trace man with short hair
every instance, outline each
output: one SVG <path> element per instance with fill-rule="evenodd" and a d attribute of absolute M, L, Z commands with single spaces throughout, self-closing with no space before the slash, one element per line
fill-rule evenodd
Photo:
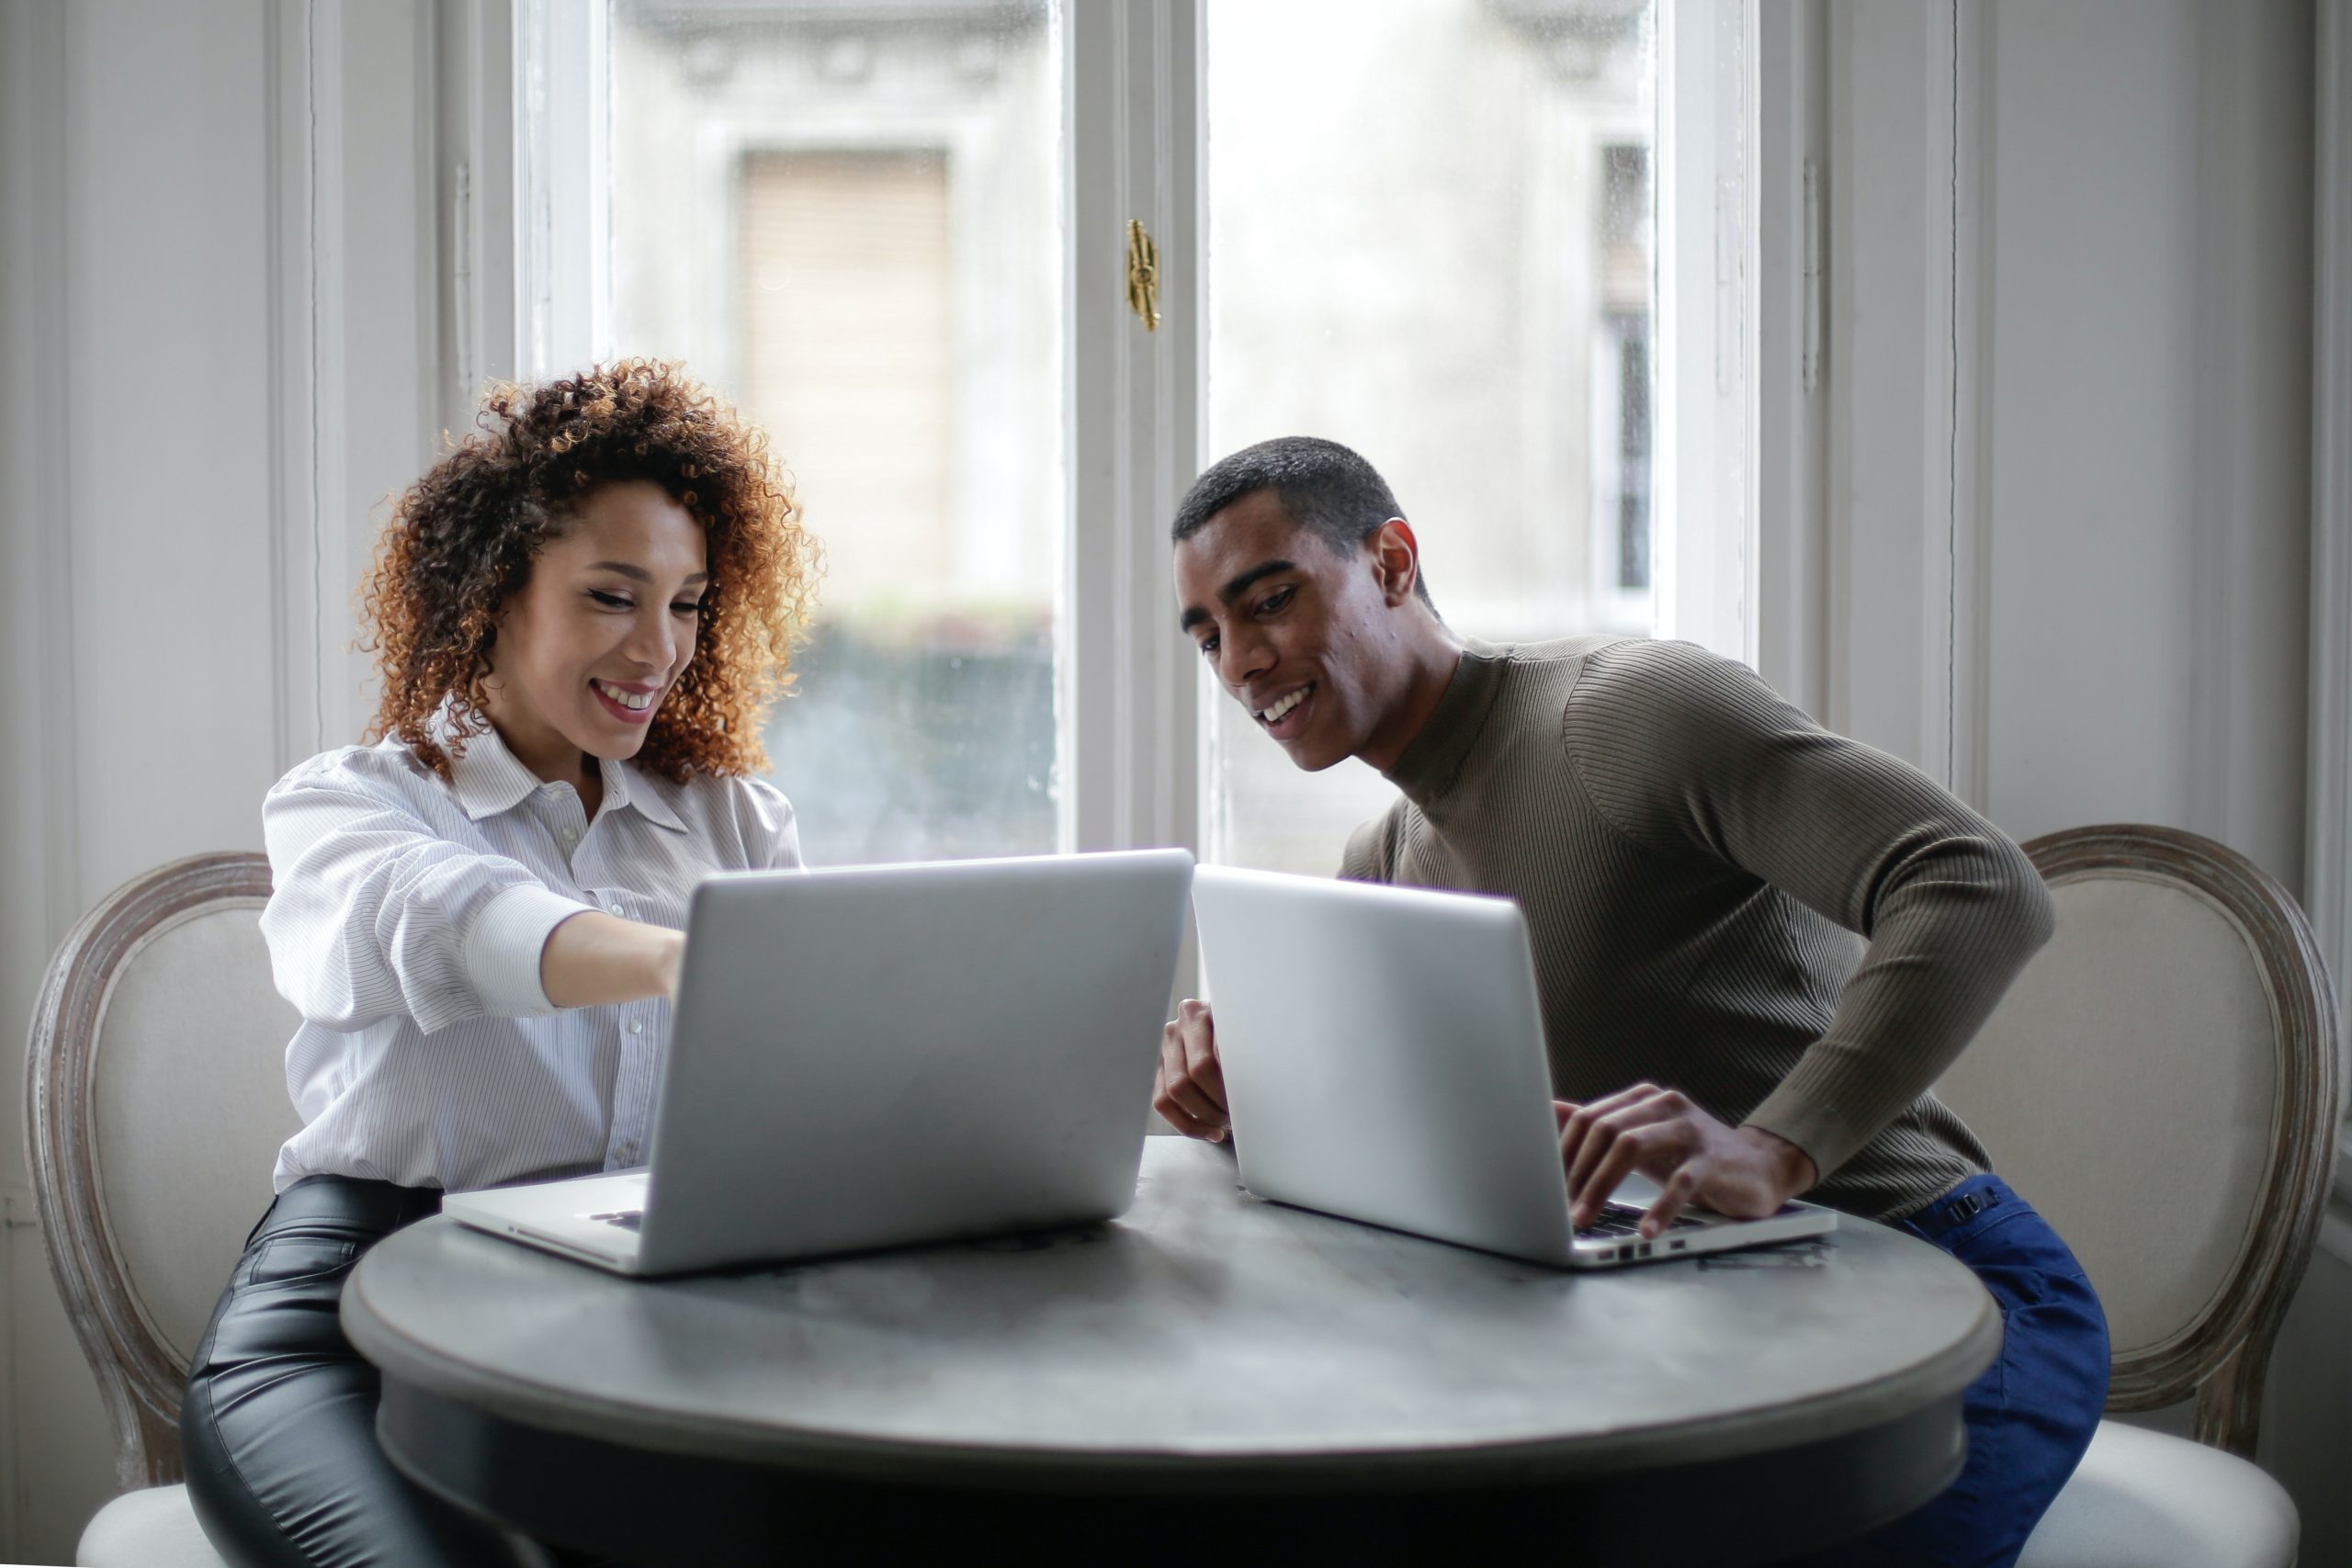
<path fill-rule="evenodd" d="M 1572 1213 L 1586 1224 L 1628 1173 L 1641 1171 L 1664 1188 L 1643 1229 L 1653 1235 L 1688 1204 L 1758 1217 L 1798 1194 L 1914 1232 L 1974 1269 L 2004 1310 L 2002 1358 L 1966 1394 L 1971 1453 L 1962 1478 L 1937 1501 L 1837 1561 L 2007 1564 L 2086 1449 L 2107 1393 L 2109 1347 L 2098 1300 L 2063 1241 L 1995 1175 L 1977 1138 L 1928 1091 L 2052 929 L 2052 901 L 2030 861 L 2001 831 L 1905 762 L 1819 728 L 1742 666 L 1687 644 L 1602 636 L 1501 648 L 1456 636 L 1434 610 L 1413 529 L 1373 466 L 1338 443 L 1294 436 L 1245 448 L 1206 469 L 1181 505 L 1172 530 L 1182 626 L 1258 725 L 1306 771 L 1360 757 L 1399 786 L 1400 800 L 1350 840 L 1341 876 L 1512 897 L 1532 941 Z M 1188 1000 L 1165 1032 L 1156 1106 L 1181 1132 L 1222 1140 L 1228 1125 L 1210 1008 Z"/>

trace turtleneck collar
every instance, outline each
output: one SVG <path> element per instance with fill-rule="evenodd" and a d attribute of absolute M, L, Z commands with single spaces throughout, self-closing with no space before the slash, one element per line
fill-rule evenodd
<path fill-rule="evenodd" d="M 1410 801 L 1425 809 L 1451 789 L 1468 753 L 1483 729 L 1499 690 L 1510 649 L 1465 637 L 1458 662 L 1440 703 L 1386 775 Z"/>

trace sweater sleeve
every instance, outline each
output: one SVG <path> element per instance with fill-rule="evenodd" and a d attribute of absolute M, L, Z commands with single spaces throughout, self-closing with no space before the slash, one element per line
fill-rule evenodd
<path fill-rule="evenodd" d="M 1822 728 L 1740 665 L 1684 643 L 1627 641 L 1593 654 L 1567 701 L 1563 728 L 1570 761 L 1596 807 L 1624 834 L 1654 853 L 1705 857 L 1758 878 L 1867 940 L 1867 950 L 1841 992 L 1829 1027 L 1747 1122 L 1804 1149 L 1825 1179 L 1932 1085 L 1980 1028 L 2021 967 L 2050 935 L 2054 914 L 2048 892 L 2027 855 L 2001 831 L 1906 762 Z"/>

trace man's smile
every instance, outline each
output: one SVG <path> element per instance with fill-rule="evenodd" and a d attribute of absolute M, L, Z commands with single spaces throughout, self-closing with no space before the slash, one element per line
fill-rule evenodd
<path fill-rule="evenodd" d="M 1266 703 L 1250 705 L 1252 716 L 1278 741 L 1292 739 L 1305 727 L 1308 701 L 1316 688 L 1316 683 L 1311 682 L 1304 685 L 1295 687 Z"/>

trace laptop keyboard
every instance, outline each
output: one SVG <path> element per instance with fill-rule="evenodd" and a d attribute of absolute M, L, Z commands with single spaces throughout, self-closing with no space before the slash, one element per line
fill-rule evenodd
<path fill-rule="evenodd" d="M 639 1209 L 596 1213 L 587 1216 L 590 1220 L 606 1223 L 634 1233 L 640 1231 L 643 1211 Z"/>
<path fill-rule="evenodd" d="M 1576 1239 L 1609 1239 L 1636 1235 L 1645 1213 L 1644 1209 L 1615 1202 L 1604 1203 L 1600 1213 L 1591 1224 L 1576 1229 Z M 1702 1223 L 1686 1215 L 1679 1215 L 1666 1228 L 1668 1232 L 1701 1228 Z"/>

